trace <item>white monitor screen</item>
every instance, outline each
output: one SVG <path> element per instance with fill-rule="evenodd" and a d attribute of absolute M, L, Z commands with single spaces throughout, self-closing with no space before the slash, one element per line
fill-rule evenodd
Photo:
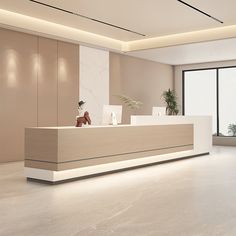
<path fill-rule="evenodd" d="M 152 110 L 152 115 L 155 116 L 162 116 L 166 115 L 166 107 L 153 107 Z"/>
<path fill-rule="evenodd" d="M 120 105 L 104 105 L 103 108 L 103 119 L 102 123 L 105 125 L 115 124 L 114 123 L 114 119 L 115 119 L 117 124 L 121 123 L 122 117 L 122 106 Z"/>

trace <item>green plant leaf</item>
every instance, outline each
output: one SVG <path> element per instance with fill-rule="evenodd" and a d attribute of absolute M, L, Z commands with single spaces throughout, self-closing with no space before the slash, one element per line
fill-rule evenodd
<path fill-rule="evenodd" d="M 169 90 L 164 91 L 162 94 L 162 98 L 164 101 L 166 105 L 166 113 L 169 115 L 177 115 L 179 112 L 178 105 L 176 99 L 177 101 L 177 97 L 175 91 L 173 90 L 167 89 Z"/>
<path fill-rule="evenodd" d="M 119 97 L 121 101 L 125 103 L 127 106 L 128 107 L 132 109 L 139 109 L 143 104 L 142 102 L 134 100 L 131 98 L 125 95 L 117 95 L 117 97 Z"/>

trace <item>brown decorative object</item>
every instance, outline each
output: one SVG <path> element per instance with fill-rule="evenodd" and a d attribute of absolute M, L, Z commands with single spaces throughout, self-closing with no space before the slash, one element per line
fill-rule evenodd
<path fill-rule="evenodd" d="M 77 118 L 77 122 L 76 127 L 82 127 L 83 124 L 87 124 L 87 122 L 90 126 L 91 124 L 91 120 L 89 114 L 89 112 L 87 111 L 85 112 L 83 117 L 79 117 Z"/>

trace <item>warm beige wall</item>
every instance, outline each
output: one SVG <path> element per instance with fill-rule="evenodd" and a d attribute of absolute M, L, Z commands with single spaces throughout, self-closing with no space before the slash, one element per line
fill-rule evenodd
<path fill-rule="evenodd" d="M 34 126 L 74 125 L 75 121 L 77 102 L 78 98 L 79 64 L 79 45 L 70 44 L 26 34 L 3 29 L 0 29 L 0 162 L 23 160 L 24 156 L 24 128 Z"/>
<path fill-rule="evenodd" d="M 0 29 L 0 135 L 0 163 L 3 162 L 23 160 L 24 156 L 24 128 L 34 126 L 45 126 L 74 125 L 79 94 L 79 45 L 72 44 L 4 29 Z M 144 103 L 143 107 L 136 114 L 150 114 L 152 106 L 158 106 L 162 105 L 160 97 L 164 89 L 173 88 L 173 68 L 170 66 L 120 54 L 110 53 L 110 104 L 120 104 L 120 101 L 113 95 L 120 94 L 125 94 Z M 131 112 L 124 108 L 125 122 L 129 122 L 129 115 Z"/>
<path fill-rule="evenodd" d="M 60 126 L 75 125 L 75 119 L 77 111 L 78 102 L 79 94 L 79 46 L 77 45 L 67 43 L 63 42 L 58 42 L 58 121 L 57 125 Z"/>
<path fill-rule="evenodd" d="M 110 53 L 110 104 L 121 104 L 120 100 L 114 95 L 123 94 L 129 96 L 134 99 L 142 101 L 144 103 L 141 109 L 136 111 L 136 114 L 151 114 L 153 106 L 163 106 L 163 103 L 161 99 L 161 95 L 163 91 L 169 88 L 173 89 L 173 68 L 172 66 L 150 61 L 133 57 L 115 53 Z M 133 113 L 125 106 L 123 106 L 123 123 L 129 123 L 130 114 Z"/>
<path fill-rule="evenodd" d="M 40 53 L 38 60 L 40 67 L 38 71 L 38 84 L 37 88 L 38 96 L 38 126 L 52 126 L 57 124 L 57 76 L 58 72 L 57 65 L 57 43 L 53 40 L 43 38 L 39 38 L 38 50 Z"/>
<path fill-rule="evenodd" d="M 37 38 L 32 36 L 27 35 L 4 30 L 0 30 L 0 162 L 23 159 L 24 143 L 24 131 L 23 127 L 30 126 L 37 126 L 37 74 L 35 70 L 35 65 L 37 57 Z"/>
<path fill-rule="evenodd" d="M 174 87 L 177 93 L 178 98 L 178 102 L 180 106 L 180 110 L 182 113 L 182 71 L 185 70 L 196 69 L 207 68 L 211 68 L 229 66 L 236 66 L 236 60 L 232 60 L 230 61 L 215 62 L 209 63 L 194 64 L 175 66 L 174 69 Z"/>

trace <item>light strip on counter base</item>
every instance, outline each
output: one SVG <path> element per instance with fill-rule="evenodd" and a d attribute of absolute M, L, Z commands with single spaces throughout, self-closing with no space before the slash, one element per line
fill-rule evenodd
<path fill-rule="evenodd" d="M 68 170 L 58 171 L 45 170 L 41 169 L 26 167 L 24 169 L 25 175 L 27 178 L 52 182 L 58 182 L 77 178 L 94 175 L 107 173 L 111 172 L 124 170 L 132 167 L 132 168 L 161 163 L 162 162 L 187 158 L 195 157 L 193 150 L 187 151 L 182 151 L 174 153 L 164 154 L 160 155 L 134 159 L 130 160 L 116 162 L 85 167 L 77 168 Z"/>

